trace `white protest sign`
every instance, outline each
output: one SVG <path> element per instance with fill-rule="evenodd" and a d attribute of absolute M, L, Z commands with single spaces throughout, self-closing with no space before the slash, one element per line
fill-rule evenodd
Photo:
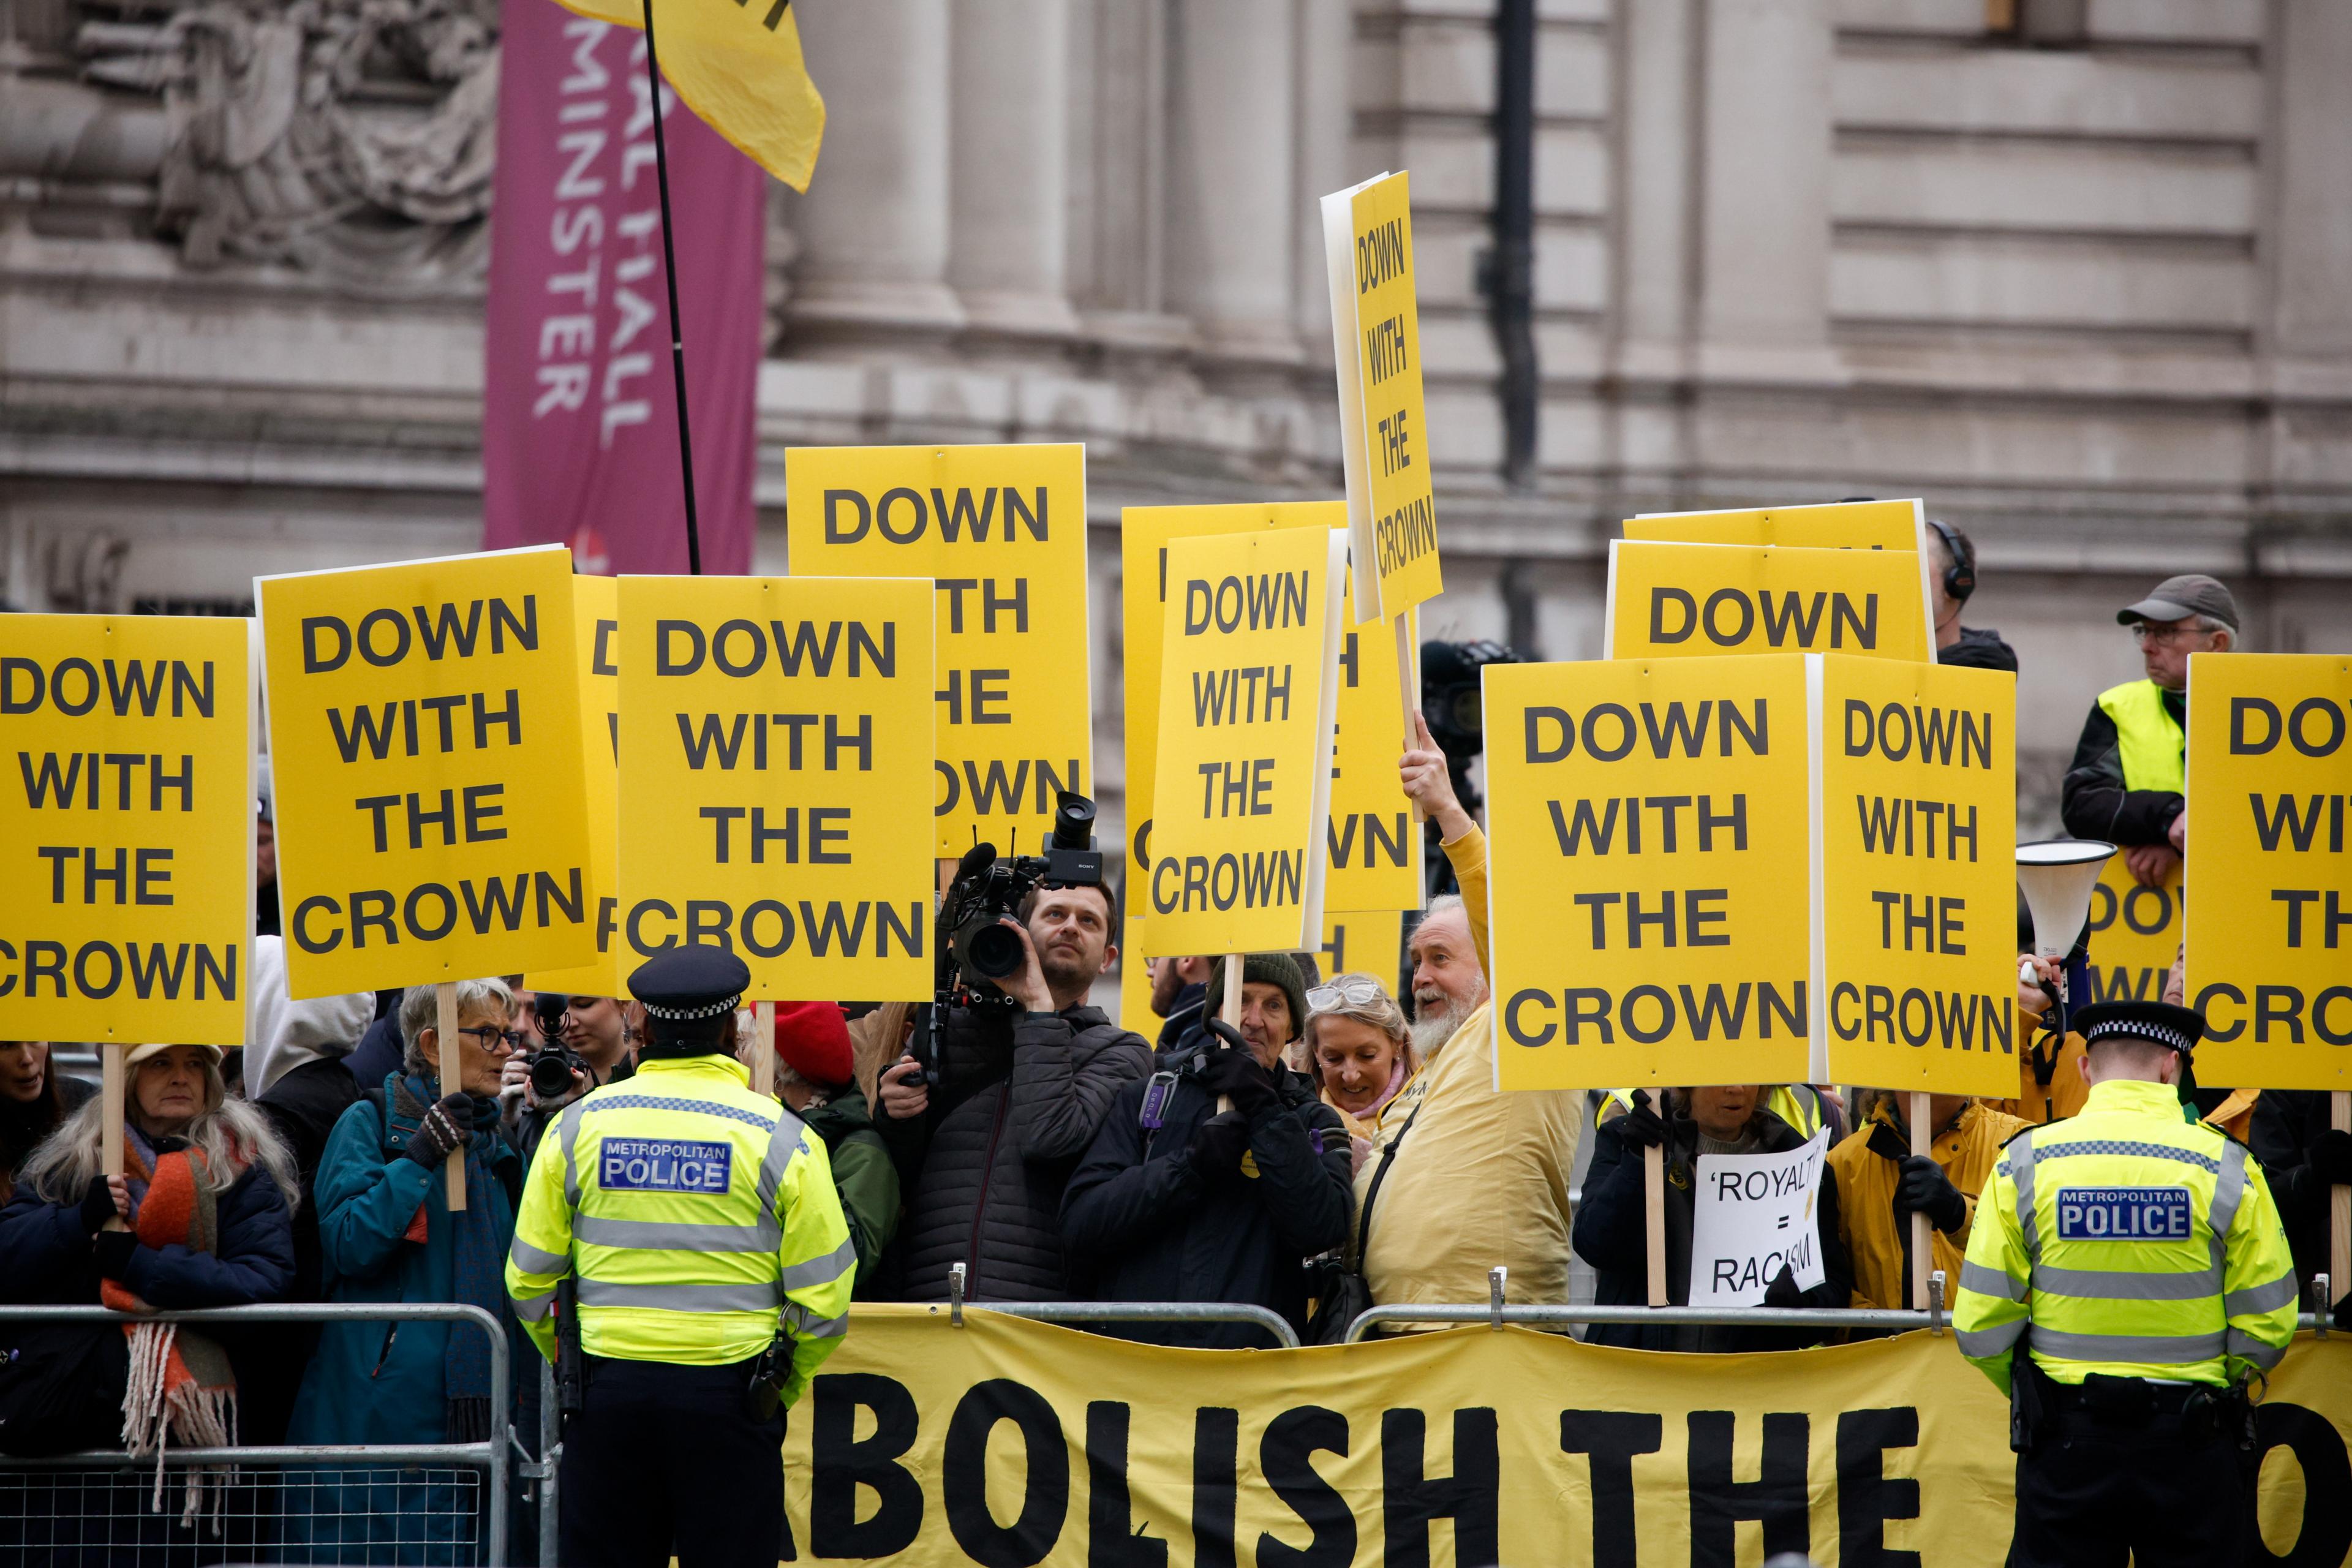
<path fill-rule="evenodd" d="M 1767 1287 L 1786 1263 L 1799 1289 L 1811 1289 L 1823 1282 L 1824 1271 L 1818 1241 L 1818 1202 L 1828 1138 L 1826 1128 L 1801 1147 L 1785 1152 L 1750 1155 L 1702 1155 L 1697 1158 L 1688 1304 L 1695 1307 L 1747 1307 L 1761 1305 Z"/>

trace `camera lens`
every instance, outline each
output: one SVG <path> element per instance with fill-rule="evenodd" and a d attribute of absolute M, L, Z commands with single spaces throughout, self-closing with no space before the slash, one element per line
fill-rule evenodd
<path fill-rule="evenodd" d="M 1052 847 L 1073 850 L 1086 850 L 1091 847 L 1097 809 L 1093 801 L 1081 795 L 1065 793 L 1058 796 Z"/>
<path fill-rule="evenodd" d="M 972 931 L 962 946 L 964 960 L 971 970 L 992 981 L 1001 980 L 1023 968 L 1024 957 L 1019 934 L 1010 928 L 1000 924 L 991 923 Z"/>
<path fill-rule="evenodd" d="M 570 1091 L 572 1086 L 572 1073 L 561 1054 L 553 1051 L 544 1051 L 531 1057 L 530 1070 L 530 1083 L 534 1095 L 542 1100 L 553 1099 Z"/>

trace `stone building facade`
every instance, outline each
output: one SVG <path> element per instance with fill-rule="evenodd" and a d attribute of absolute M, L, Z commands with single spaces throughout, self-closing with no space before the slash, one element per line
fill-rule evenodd
<path fill-rule="evenodd" d="M 2050 822 L 2053 784 L 2092 694 L 2137 668 L 2111 611 L 2171 571 L 2208 570 L 2234 584 L 2256 648 L 2352 650 L 2352 6 L 2336 0 L 1535 0 L 1532 460 L 1507 479 L 1501 357 L 1487 296 L 1497 143 L 1495 0 L 811 0 L 794 8 L 832 119 L 813 192 L 772 202 L 771 337 L 760 383 L 760 567 L 782 569 L 784 450 L 803 442 L 1084 440 L 1089 451 L 1098 763 L 1108 822 L 1118 819 L 1118 515 L 1126 504 L 1337 493 L 1339 463 L 1315 196 L 1387 168 L 1413 172 L 1431 419 L 1449 591 L 1427 618 L 1431 635 L 1497 637 L 1551 659 L 1597 654 L 1606 540 L 1632 511 L 1916 493 L 1980 542 L 1983 585 L 1969 620 L 2001 627 L 2020 650 L 2028 821 Z M 496 0 L 0 0 L 0 595 L 23 608 L 237 608 L 253 574 L 470 549 L 478 539 L 482 258 L 495 102 Z"/>

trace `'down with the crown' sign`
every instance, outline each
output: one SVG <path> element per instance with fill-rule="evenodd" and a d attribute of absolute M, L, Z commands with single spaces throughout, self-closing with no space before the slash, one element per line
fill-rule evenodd
<path fill-rule="evenodd" d="M 1618 541 L 1611 546 L 1604 636 L 1609 657 L 1620 659 L 1788 652 L 1842 652 L 1888 658 L 1931 661 L 1934 652 L 1925 583 L 1916 552 Z"/>
<path fill-rule="evenodd" d="M 1084 448 L 1075 443 L 996 446 L 795 448 L 786 458 L 789 546 L 795 577 L 932 578 L 936 584 L 936 742 L 933 854 L 955 858 L 982 840 L 1009 854 L 1039 847 L 1050 833 L 1058 793 L 1093 794 Z"/>
<path fill-rule="evenodd" d="M 252 905 L 254 690 L 247 621 L 223 618 L 0 615 L 0 714 L 11 763 L 0 792 L 0 1038 L 137 1042 L 164 1040 L 231 1046 L 245 1043 Z"/>
<path fill-rule="evenodd" d="M 1774 508 L 1643 514 L 1622 522 L 1623 538 L 1630 541 L 1745 545 L 1884 550 L 1926 555 L 1924 510 L 1918 500 L 1828 503 Z"/>
<path fill-rule="evenodd" d="M 278 875 L 290 994 L 297 998 L 590 963 L 595 953 L 570 552 L 554 546 L 256 580 L 265 644 Z"/>
<path fill-rule="evenodd" d="M 2092 893 L 2086 925 L 2088 1002 L 2161 1000 L 2171 966 L 2179 952 L 2185 927 L 2186 894 L 2182 866 L 2172 864 L 2163 880 L 2153 886 L 2143 885 L 2132 875 L 2126 857 L 2119 853 L 2105 862 Z"/>
<path fill-rule="evenodd" d="M 1150 955 L 1303 950 L 1319 943 L 1340 605 L 1339 581 L 1346 563 L 1347 536 L 1326 529 L 1308 528 L 1175 540 L 1169 547 L 1171 616 L 1164 643 L 1153 838 L 1143 937 Z"/>
<path fill-rule="evenodd" d="M 578 656 L 585 801 L 590 837 L 590 886 L 594 902 L 595 963 L 526 975 L 526 985 L 532 991 L 614 996 L 625 995 L 625 975 L 632 963 L 617 943 L 617 773 L 619 754 L 619 630 L 616 580 L 605 576 L 582 575 L 573 577 L 575 641 Z"/>
<path fill-rule="evenodd" d="M 1489 666 L 1484 672 L 1490 847 L 1489 882 L 1499 1088 L 1509 1089 L 1804 1080 L 1808 1063 L 1810 944 L 1806 916 L 1811 879 L 1805 661 L 1792 657 Z"/>
<path fill-rule="evenodd" d="M 2352 1086 L 2352 659 L 2339 655 L 2197 654 L 2189 660 L 2187 846 L 2200 893 L 2187 918 L 2188 995 L 2208 1022 L 2195 1061 L 2201 1084 L 2341 1092 Z"/>
<path fill-rule="evenodd" d="M 883 1000 L 929 999 L 934 976 L 928 942 L 934 880 L 928 818 L 933 721 L 931 584 L 925 580 L 631 577 L 621 580 L 620 939 L 631 963 L 679 942 L 721 946 L 745 960 L 757 999 L 841 995 Z"/>
<path fill-rule="evenodd" d="M 1340 404 L 1344 468 L 1349 496 L 1355 614 L 1367 622 L 1389 620 L 1442 591 L 1418 321 L 1408 174 L 1400 171 L 1323 198 L 1322 205 Z"/>
<path fill-rule="evenodd" d="M 1827 655 L 1811 661 L 1817 684 L 1816 767 L 1819 773 L 1821 879 L 1819 970 L 1813 993 L 1825 1014 L 1810 1081 L 1863 1083 L 1908 1091 L 2000 1097 L 2015 1094 L 2019 1081 L 2015 1008 L 2015 677 L 2006 672 Z"/>

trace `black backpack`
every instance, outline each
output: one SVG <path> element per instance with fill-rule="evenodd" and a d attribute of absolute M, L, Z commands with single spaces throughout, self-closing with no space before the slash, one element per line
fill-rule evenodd
<path fill-rule="evenodd" d="M 26 1323 L 0 1325 L 0 1453 L 25 1458 L 120 1447 L 128 1376 L 128 1345 L 122 1327 L 112 1323 Z"/>

